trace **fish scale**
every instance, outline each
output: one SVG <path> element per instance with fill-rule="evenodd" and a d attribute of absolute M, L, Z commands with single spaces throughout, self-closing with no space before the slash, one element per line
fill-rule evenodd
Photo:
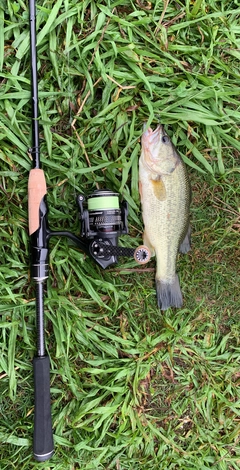
<path fill-rule="evenodd" d="M 144 242 L 156 256 L 157 265 L 156 274 L 156 288 L 159 307 L 164 310 L 170 307 L 182 307 L 182 296 L 176 269 L 177 254 L 179 250 L 185 252 L 190 249 L 189 230 L 188 232 L 189 222 L 190 187 L 185 165 L 172 144 L 166 135 L 161 125 L 154 131 L 148 129 L 143 133 L 142 142 L 142 150 L 139 165 L 139 185 L 141 198 L 142 214 L 144 225 Z M 166 141 L 162 141 L 164 136 Z"/>

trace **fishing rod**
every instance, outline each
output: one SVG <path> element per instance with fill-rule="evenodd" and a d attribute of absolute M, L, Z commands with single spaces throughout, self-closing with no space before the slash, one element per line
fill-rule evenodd
<path fill-rule="evenodd" d="M 36 0 L 29 0 L 30 44 L 31 70 L 32 135 L 32 146 L 29 150 L 32 161 L 32 168 L 29 173 L 28 186 L 28 210 L 31 262 L 31 277 L 35 284 L 36 306 L 37 352 L 33 360 L 34 382 L 34 420 L 33 453 L 35 459 L 40 462 L 48 459 L 53 455 L 54 451 L 51 411 L 50 382 L 50 360 L 46 351 L 44 319 L 44 292 L 49 270 L 49 238 L 55 236 L 65 236 L 72 240 L 78 248 L 82 250 L 104 269 L 109 266 L 118 262 L 118 256 L 125 256 L 134 258 L 137 263 L 144 264 L 150 260 L 150 251 L 146 246 L 142 245 L 136 248 L 126 248 L 118 245 L 118 239 L 120 235 L 129 233 L 127 220 L 128 210 L 127 201 L 119 202 L 119 194 L 107 189 L 96 190 L 88 196 L 81 194 L 76 198 L 80 214 L 81 230 L 81 237 L 77 236 L 68 231 L 51 231 L 48 224 L 48 210 L 46 198 L 47 190 L 44 172 L 41 167 L 40 150 L 38 88 L 36 32 Z"/>
<path fill-rule="evenodd" d="M 46 353 L 44 327 L 44 285 L 48 276 L 48 245 L 47 234 L 48 230 L 46 196 L 47 190 L 44 172 L 41 168 L 40 155 L 39 132 L 38 101 L 37 63 L 36 40 L 36 9 L 35 0 L 29 0 L 30 27 L 31 74 L 32 114 L 32 147 L 29 151 L 32 158 L 32 169 L 30 170 L 28 184 L 28 208 L 29 230 L 31 245 L 31 276 L 35 283 L 36 303 L 37 347 L 37 355 L 33 358 L 34 381 L 34 397 L 35 401 L 33 451 L 34 457 L 37 461 L 44 461 L 48 459 L 52 456 L 54 451 L 52 427 L 50 396 L 50 362 L 49 357 Z"/>

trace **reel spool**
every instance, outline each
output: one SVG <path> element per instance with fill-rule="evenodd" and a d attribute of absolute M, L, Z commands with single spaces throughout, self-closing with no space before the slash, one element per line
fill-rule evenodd
<path fill-rule="evenodd" d="M 82 194 L 78 196 L 77 201 L 80 209 L 81 231 L 81 236 L 92 239 L 96 237 L 107 238 L 117 237 L 123 234 L 127 234 L 128 232 L 127 220 L 128 210 L 126 201 L 123 201 L 120 206 L 119 199 L 119 194 L 108 190 L 95 190 L 92 194 L 86 197 Z"/>

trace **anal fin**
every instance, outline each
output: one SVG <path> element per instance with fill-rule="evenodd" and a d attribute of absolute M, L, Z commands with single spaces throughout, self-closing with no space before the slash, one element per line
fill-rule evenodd
<path fill-rule="evenodd" d="M 191 249 L 191 229 L 190 224 L 187 231 L 187 232 L 184 238 L 179 247 L 179 252 L 185 254 Z"/>

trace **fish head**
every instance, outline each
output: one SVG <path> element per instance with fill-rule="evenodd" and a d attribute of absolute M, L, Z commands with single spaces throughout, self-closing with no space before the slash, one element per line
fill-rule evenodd
<path fill-rule="evenodd" d="M 145 129 L 142 136 L 142 156 L 143 164 L 152 172 L 156 173 L 160 175 L 170 175 L 174 171 L 180 160 L 180 158 L 177 153 L 170 139 L 164 130 L 162 125 L 158 125 L 154 131 L 150 128 Z"/>

